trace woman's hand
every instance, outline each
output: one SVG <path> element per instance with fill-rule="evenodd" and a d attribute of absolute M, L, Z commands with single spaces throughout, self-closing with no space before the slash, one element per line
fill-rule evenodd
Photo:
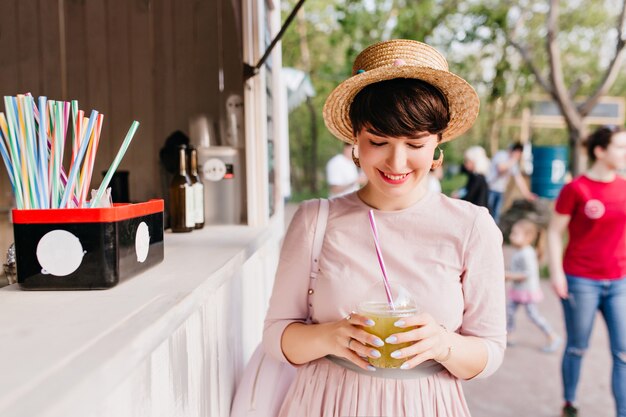
<path fill-rule="evenodd" d="M 373 371 L 376 369 L 368 363 L 366 357 L 376 358 L 380 357 L 380 353 L 376 348 L 384 345 L 384 342 L 376 336 L 366 332 L 362 327 L 369 327 L 374 325 L 374 322 L 366 317 L 353 313 L 340 321 L 323 324 L 326 328 L 323 333 L 326 336 L 323 341 L 326 345 L 330 354 L 344 358 L 352 362 L 361 368 Z"/>
<path fill-rule="evenodd" d="M 443 327 L 428 313 L 422 313 L 414 316 L 402 318 L 396 324 L 397 327 L 403 328 L 418 327 L 409 331 L 396 333 L 388 337 L 384 342 L 392 345 L 402 343 L 417 341 L 412 345 L 392 352 L 391 356 L 395 358 L 410 358 L 400 367 L 403 369 L 411 369 L 427 360 L 433 359 L 437 361 L 445 361 L 452 347 L 451 341 L 447 330 Z"/>
<path fill-rule="evenodd" d="M 566 278 L 562 263 L 563 243 L 563 237 L 568 226 L 571 216 L 562 214 L 554 211 L 548 227 L 547 236 L 549 263 L 549 267 L 552 287 L 557 295 L 562 299 L 568 299 L 568 291 Z"/>
<path fill-rule="evenodd" d="M 560 275 L 551 277 L 551 284 L 554 291 L 561 299 L 568 299 L 568 287 L 566 277 L 561 274 Z"/>

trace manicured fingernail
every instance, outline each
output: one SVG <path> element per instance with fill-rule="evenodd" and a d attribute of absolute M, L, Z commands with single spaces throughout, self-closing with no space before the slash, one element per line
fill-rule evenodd
<path fill-rule="evenodd" d="M 384 346 L 384 342 L 378 337 L 373 340 L 373 345 L 380 347 Z"/>
<path fill-rule="evenodd" d="M 409 364 L 406 362 L 404 363 L 400 366 L 400 369 L 407 370 L 405 369 L 409 369 Z"/>
<path fill-rule="evenodd" d="M 367 369 L 370 371 L 376 371 L 376 368 L 373 366 L 372 365 L 368 365 Z"/>
<path fill-rule="evenodd" d="M 378 350 L 374 349 L 371 349 L 370 351 L 370 355 L 375 358 L 379 358 L 381 355 L 381 354 Z"/>
<path fill-rule="evenodd" d="M 398 327 L 402 327 L 406 324 L 404 320 L 399 320 L 394 323 L 394 326 Z"/>
<path fill-rule="evenodd" d="M 370 326 L 374 326 L 375 324 L 374 320 L 368 319 L 365 321 L 365 325 Z"/>
<path fill-rule="evenodd" d="M 397 350 L 393 352 L 389 355 L 393 358 L 400 358 L 401 354 L 402 354 L 400 350 Z"/>
<path fill-rule="evenodd" d="M 397 337 L 393 335 L 388 337 L 385 340 L 385 342 L 390 343 L 396 343 L 397 341 Z"/>

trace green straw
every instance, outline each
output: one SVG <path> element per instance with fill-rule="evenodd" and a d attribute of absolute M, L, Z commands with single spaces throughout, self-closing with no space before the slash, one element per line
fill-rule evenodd
<path fill-rule="evenodd" d="M 117 169 L 139 125 L 139 122 L 133 121 L 129 130 L 113 162 L 109 168 L 95 196 L 90 205 L 90 207 L 97 207 L 107 188 L 110 182 L 113 175 Z"/>

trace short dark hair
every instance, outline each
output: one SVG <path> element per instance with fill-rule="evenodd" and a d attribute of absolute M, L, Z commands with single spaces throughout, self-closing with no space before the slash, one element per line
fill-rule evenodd
<path fill-rule="evenodd" d="M 510 151 L 512 152 L 519 151 L 523 151 L 524 147 L 524 145 L 520 142 L 519 141 L 514 143 L 510 146 Z"/>
<path fill-rule="evenodd" d="M 440 141 L 442 137 L 442 133 L 448 125 L 450 118 L 448 103 L 444 95 L 435 87 L 423 81 L 415 79 L 398 78 L 371 84 L 363 88 L 355 97 L 351 105 L 349 114 L 354 136 L 364 128 L 372 129 L 376 135 L 394 137 L 406 136 L 410 137 L 419 132 L 427 132 L 431 134 L 437 134 Z"/>
<path fill-rule="evenodd" d="M 586 147 L 588 157 L 592 162 L 596 162 L 596 157 L 594 152 L 596 147 L 599 147 L 606 150 L 610 144 L 613 136 L 618 133 L 624 131 L 624 129 L 617 126 L 610 127 L 608 126 L 604 126 L 599 128 L 594 132 L 590 135 L 587 138 L 584 142 L 584 146 Z"/>

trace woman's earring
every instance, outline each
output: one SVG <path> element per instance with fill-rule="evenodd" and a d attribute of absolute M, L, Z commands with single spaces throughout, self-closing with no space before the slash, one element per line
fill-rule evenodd
<path fill-rule="evenodd" d="M 352 159 L 357 168 L 359 168 L 361 167 L 359 158 L 357 154 L 355 154 L 355 149 L 357 145 L 354 145 L 353 144 L 351 153 Z"/>
<path fill-rule="evenodd" d="M 431 169 L 432 170 L 436 169 L 442 166 L 444 159 L 444 153 L 442 149 L 438 147 L 437 149 L 439 150 L 439 155 L 438 159 L 434 160 L 432 164 Z"/>

